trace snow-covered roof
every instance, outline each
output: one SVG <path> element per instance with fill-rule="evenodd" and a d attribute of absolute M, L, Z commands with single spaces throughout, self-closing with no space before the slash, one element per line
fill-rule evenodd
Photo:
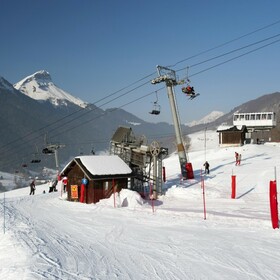
<path fill-rule="evenodd" d="M 217 132 L 224 131 L 240 131 L 246 128 L 245 127 L 245 126 L 240 125 L 234 126 L 236 125 L 221 125 L 217 128 Z"/>
<path fill-rule="evenodd" d="M 89 155 L 87 156 L 80 156 L 75 158 L 76 162 L 80 161 L 85 168 L 93 175 L 121 175 L 130 174 L 132 171 L 128 165 L 119 157 L 115 155 Z"/>

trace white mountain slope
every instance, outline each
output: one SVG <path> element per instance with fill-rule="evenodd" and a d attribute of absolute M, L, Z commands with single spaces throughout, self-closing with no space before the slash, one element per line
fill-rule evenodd
<path fill-rule="evenodd" d="M 68 93 L 64 91 L 55 85 L 52 81 L 50 74 L 46 70 L 41 70 L 23 79 L 14 85 L 15 88 L 19 90 L 24 94 L 36 100 L 41 101 L 47 101 L 51 102 L 54 106 L 62 105 L 67 106 L 67 102 L 73 103 L 83 108 L 87 107 L 87 103 L 78 98 L 74 97 Z"/>
<path fill-rule="evenodd" d="M 200 120 L 197 121 L 195 120 L 189 123 L 184 124 L 190 127 L 201 124 L 206 124 L 214 121 L 220 117 L 224 115 L 224 113 L 219 111 L 214 111 L 204 117 Z"/>

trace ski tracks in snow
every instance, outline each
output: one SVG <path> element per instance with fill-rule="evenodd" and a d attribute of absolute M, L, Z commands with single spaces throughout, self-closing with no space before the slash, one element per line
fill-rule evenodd
<path fill-rule="evenodd" d="M 91 252 L 85 244 L 78 242 L 76 236 L 67 233 L 67 229 L 63 229 L 60 225 L 58 213 L 51 213 L 57 209 L 49 209 L 45 207 L 49 200 L 43 200 L 41 204 L 34 202 L 40 198 L 37 196 L 29 199 L 25 199 L 20 202 L 18 201 L 9 203 L 6 208 L 6 212 L 9 222 L 7 226 L 7 230 L 11 231 L 17 240 L 21 240 L 21 244 L 29 254 L 28 256 L 29 262 L 27 279 L 92 279 L 93 269 L 94 268 L 91 264 Z M 32 215 L 35 210 L 36 214 Z M 38 210 L 40 213 L 38 216 Z"/>

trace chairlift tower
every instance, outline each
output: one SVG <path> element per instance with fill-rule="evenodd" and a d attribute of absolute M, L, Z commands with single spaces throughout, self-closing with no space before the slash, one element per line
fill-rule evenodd
<path fill-rule="evenodd" d="M 58 149 L 65 147 L 65 145 L 61 144 L 49 144 L 41 151 L 45 154 L 54 154 L 55 158 L 56 167 L 57 171 L 59 171 L 59 167 L 58 154 Z"/>
<path fill-rule="evenodd" d="M 175 71 L 166 67 L 161 66 L 157 66 L 158 77 L 152 80 L 151 83 L 153 84 L 157 84 L 163 82 L 165 82 L 171 110 L 172 114 L 173 122 L 175 130 L 176 139 L 177 145 L 177 151 L 178 153 L 181 170 L 181 172 L 183 179 L 187 179 L 187 176 L 186 165 L 188 161 L 184 145 L 183 146 L 183 141 L 181 129 L 179 121 L 179 117 L 178 110 L 176 104 L 174 95 L 173 86 L 175 86 L 184 83 L 176 80 L 176 75 Z"/>

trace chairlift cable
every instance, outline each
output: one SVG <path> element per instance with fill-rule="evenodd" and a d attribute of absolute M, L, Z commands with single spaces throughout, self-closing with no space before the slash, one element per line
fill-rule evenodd
<path fill-rule="evenodd" d="M 180 69 L 176 70 L 176 72 L 179 72 L 186 69 L 190 67 L 194 67 L 208 62 L 222 57 L 239 51 L 253 46 L 264 42 L 280 36 L 280 33 L 279 33 L 275 35 L 267 38 L 247 45 L 230 51 L 216 56 L 205 60 L 194 64 Z M 249 54 L 250 52 L 254 52 L 255 50 L 259 50 L 259 49 L 275 43 L 279 41 L 280 40 L 277 40 L 272 42 L 258 48 L 257 48 L 245 53 L 245 54 Z M 193 76 L 192 74 L 191 76 Z"/>
<path fill-rule="evenodd" d="M 278 42 L 280 41 L 278 40 L 275 41 L 270 43 L 253 50 L 230 59 L 221 63 L 217 64 L 213 66 L 198 72 L 190 76 L 192 76 L 197 75 L 203 72 L 207 71 L 211 69 L 219 66 L 226 63 L 238 58 L 246 55 L 253 52 Z M 269 26 L 271 26 L 280 22 L 280 20 L 276 22 L 267 26 L 250 33 L 251 34 L 268 27 Z M 19 139 L 18 139 L 4 145 L 5 146 L 0 147 L 1 148 L 22 139 L 23 138 Z M 124 105 L 125 106 L 138 100 L 140 99 L 137 99 Z M 46 128 L 45 127 L 38 130 L 39 131 Z M 29 133 L 28 136 L 32 135 L 33 131 L 32 133 Z M 76 113 L 76 112 L 73 113 L 69 115 L 72 115 Z M 65 116 L 65 118 L 69 117 L 70 116 Z M 247 36 L 245 35 L 241 36 L 243 37 Z M 59 120 L 55 122 L 59 122 L 61 120 Z M 49 126 L 53 125 L 51 124 L 47 125 Z M 40 137 L 36 137 L 37 140 Z M 80 111 L 84 109 L 84 108 L 80 110 L 78 111 Z M 176 71 L 180 71 L 182 70 L 178 70 Z M 115 97 L 114 101 L 116 99 Z M 227 42 L 228 43 L 231 41 Z M 249 35 L 248 33 L 247 35 Z M 234 41 L 233 39 L 232 41 Z"/>
<path fill-rule="evenodd" d="M 203 54 L 207 53 L 213 50 L 217 49 L 234 42 L 246 37 L 263 30 L 280 23 L 280 19 L 270 24 L 264 26 L 252 31 L 238 37 L 220 44 L 216 46 L 203 51 L 184 59 L 179 61 L 172 65 L 168 66 L 169 67 L 174 67 L 179 64 L 186 61 L 199 56 Z"/>

